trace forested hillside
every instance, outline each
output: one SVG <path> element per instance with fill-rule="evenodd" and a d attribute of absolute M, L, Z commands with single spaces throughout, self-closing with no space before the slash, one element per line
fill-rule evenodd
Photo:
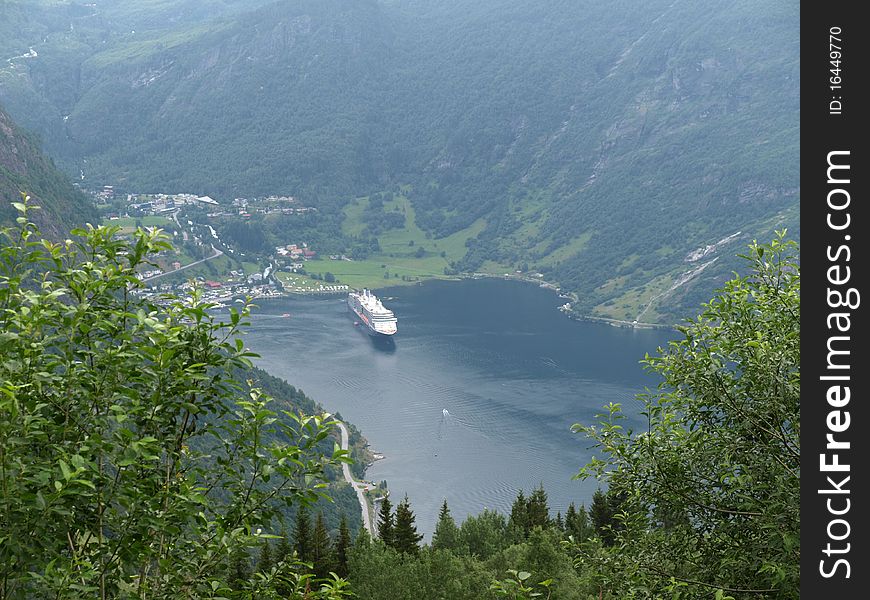
<path fill-rule="evenodd" d="M 21 192 L 31 195 L 33 203 L 40 206 L 40 210 L 32 212 L 32 217 L 46 235 L 55 238 L 65 233 L 71 226 L 98 222 L 98 217 L 90 200 L 70 183 L 69 178 L 56 169 L 53 163 L 41 153 L 37 141 L 14 124 L 0 106 L 0 225 L 9 223 L 17 216 L 11 202 L 22 202 Z"/>
<path fill-rule="evenodd" d="M 450 269 L 467 272 L 534 271 L 576 293 L 575 312 L 646 321 L 672 320 L 708 296 L 712 287 L 737 265 L 728 258 L 754 236 L 762 240 L 784 225 L 798 236 L 798 6 L 773 2 L 593 2 L 494 0 L 417 1 L 281 0 L 269 3 L 217 3 L 208 20 L 189 3 L 163 3 L 150 15 L 129 0 L 87 7 L 34 2 L 11 3 L 4 52 L 17 58 L 0 67 L 0 98 L 29 126 L 41 132 L 62 165 L 91 185 L 110 183 L 138 191 L 189 191 L 220 196 L 295 193 L 318 205 L 331 232 L 351 198 L 401 188 L 413 203 L 417 225 L 435 239 L 467 232 L 466 250 Z M 20 8 L 36 3 L 42 10 L 24 14 Z"/>
<path fill-rule="evenodd" d="M 355 533 L 362 528 L 362 517 L 360 505 L 355 492 L 344 480 L 339 465 L 334 465 L 326 468 L 324 473 L 328 486 L 326 491 L 330 499 L 320 499 L 309 508 L 310 513 L 321 515 L 325 525 L 329 531 L 337 531 L 342 518 L 349 530 Z M 247 366 L 233 373 L 235 380 L 246 382 L 246 390 L 253 386 L 269 396 L 277 410 L 306 415 L 323 414 L 326 410 L 303 392 L 303 391 L 255 366 Z M 362 477 L 369 458 L 365 449 L 367 442 L 352 423 L 344 422 L 350 433 L 349 457 L 354 460 L 353 471 L 357 477 Z M 340 433 L 334 428 L 330 435 L 319 443 L 318 450 L 325 455 L 329 455 L 336 444 L 340 444 Z M 297 518 L 298 506 L 289 506 L 282 509 L 273 526 L 277 528 L 279 522 L 290 524 Z M 282 420 L 287 421 L 286 415 Z"/>

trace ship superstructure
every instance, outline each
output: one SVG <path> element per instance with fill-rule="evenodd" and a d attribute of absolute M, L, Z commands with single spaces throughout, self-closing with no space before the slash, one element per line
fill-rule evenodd
<path fill-rule="evenodd" d="M 386 308 L 381 301 L 368 288 L 358 292 L 349 292 L 347 300 L 348 307 L 359 319 L 361 324 L 366 328 L 370 335 L 381 336 L 391 336 L 397 333 L 397 319 L 392 311 Z"/>

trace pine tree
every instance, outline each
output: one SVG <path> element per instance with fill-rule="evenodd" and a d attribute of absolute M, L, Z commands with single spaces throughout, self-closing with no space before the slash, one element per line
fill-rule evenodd
<path fill-rule="evenodd" d="M 528 532 L 528 508 L 526 499 L 522 490 L 520 490 L 512 506 L 509 521 L 509 529 L 513 532 L 514 541 L 519 541 L 525 538 Z"/>
<path fill-rule="evenodd" d="M 342 577 L 347 577 L 348 571 L 348 563 L 347 565 L 348 554 L 351 544 L 351 535 L 347 523 L 346 517 L 342 513 L 340 521 L 338 535 L 335 540 L 334 550 L 335 562 L 335 570 L 338 575 Z"/>
<path fill-rule="evenodd" d="M 299 559 L 305 562 L 311 561 L 311 526 L 307 508 L 304 504 L 301 504 L 297 512 L 293 536 L 294 540 L 294 546 Z"/>
<path fill-rule="evenodd" d="M 568 507 L 565 517 L 565 523 L 566 527 L 570 527 L 572 523 L 574 518 L 576 518 L 577 512 L 574 502 L 571 502 Z"/>
<path fill-rule="evenodd" d="M 379 538 L 388 546 L 392 546 L 394 537 L 394 518 L 392 512 L 392 506 L 388 496 L 384 496 L 380 506 L 377 529 Z"/>
<path fill-rule="evenodd" d="M 590 516 L 596 530 L 605 542 L 604 530 L 610 523 L 612 515 L 609 512 L 609 507 L 604 492 L 599 488 L 593 495 L 590 510 Z"/>
<path fill-rule="evenodd" d="M 363 527 L 359 531 L 356 538 L 354 541 L 354 548 L 362 549 L 366 549 L 370 547 L 372 542 L 372 538 L 368 531 Z"/>
<path fill-rule="evenodd" d="M 577 542 L 581 541 L 575 533 L 575 524 L 578 517 L 575 505 L 572 501 L 567 508 L 564 522 L 565 532 L 566 536 L 574 536 L 574 540 Z"/>
<path fill-rule="evenodd" d="M 446 499 L 445 499 L 440 510 L 439 517 L 433 537 L 432 544 L 432 549 L 444 549 L 454 551 L 457 549 L 459 541 L 459 530 L 449 510 Z"/>
<path fill-rule="evenodd" d="M 238 591 L 250 580 L 251 572 L 250 557 L 246 549 L 242 547 L 237 547 L 230 555 L 228 567 L 227 581 L 232 589 Z"/>
<path fill-rule="evenodd" d="M 586 510 L 585 506 L 581 504 L 580 508 L 577 512 L 577 517 L 574 521 L 573 535 L 575 540 L 579 542 L 584 542 L 590 538 L 594 532 L 589 518 L 589 514 Z"/>
<path fill-rule="evenodd" d="M 324 578 L 329 576 L 330 571 L 334 570 L 331 552 L 331 547 L 329 535 L 324 521 L 322 511 L 317 516 L 315 523 L 313 535 L 311 539 L 310 560 L 313 564 L 314 572 L 317 577 Z"/>
<path fill-rule="evenodd" d="M 279 570 L 283 570 L 282 563 L 292 560 L 294 550 L 290 543 L 289 537 L 286 528 L 282 522 L 280 537 L 276 545 L 274 556 L 274 562 L 279 568 Z M 276 590 L 280 597 L 285 597 L 292 593 L 288 582 L 279 580 L 276 584 Z"/>
<path fill-rule="evenodd" d="M 548 498 L 542 483 L 538 488 L 534 490 L 528 501 L 527 508 L 527 533 L 535 527 L 548 528 L 551 523 L 549 516 Z"/>
<path fill-rule="evenodd" d="M 262 573 L 269 573 L 272 569 L 274 565 L 272 557 L 271 546 L 270 542 L 267 538 L 263 543 L 260 552 L 257 563 L 257 570 Z"/>
<path fill-rule="evenodd" d="M 581 504 L 579 511 L 573 502 L 569 506 L 566 513 L 564 526 L 566 536 L 571 536 L 577 544 L 586 541 L 592 536 L 594 530 L 584 505 Z"/>
<path fill-rule="evenodd" d="M 410 507 L 408 496 L 406 494 L 404 498 L 398 505 L 395 516 L 394 541 L 393 545 L 398 551 L 413 555 L 416 555 L 419 551 L 419 542 L 423 539 L 423 534 L 418 534 L 415 524 L 415 517 Z"/>
<path fill-rule="evenodd" d="M 292 548 L 289 542 L 288 535 L 285 527 L 282 523 L 282 526 L 279 539 L 276 545 L 274 560 L 275 564 L 277 564 L 287 560 L 292 553 Z"/>
<path fill-rule="evenodd" d="M 621 512 L 627 496 L 623 493 L 615 493 L 609 490 L 606 494 L 599 489 L 593 495 L 593 499 L 589 514 L 594 527 L 605 546 L 611 546 L 615 541 L 616 533 L 624 528 L 621 520 L 615 518 L 617 514 Z"/>
<path fill-rule="evenodd" d="M 554 522 L 554 526 L 560 534 L 564 533 L 565 529 L 564 523 L 562 517 L 561 512 L 557 512 L 557 514 Z"/>

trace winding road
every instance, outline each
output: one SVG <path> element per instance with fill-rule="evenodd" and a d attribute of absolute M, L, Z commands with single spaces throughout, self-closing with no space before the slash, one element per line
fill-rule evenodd
<path fill-rule="evenodd" d="M 174 274 L 223 255 L 224 252 L 212 246 L 214 254 L 208 257 L 204 258 L 183 266 L 178 269 L 171 271 L 169 271 L 141 280 L 146 283 L 168 275 Z"/>
<path fill-rule="evenodd" d="M 348 463 L 342 463 L 342 469 L 345 480 L 355 489 L 361 507 L 364 527 L 370 535 L 373 535 L 369 505 L 364 493 L 366 484 L 357 481 L 353 478 Z M 349 434 L 345 425 L 340 421 L 336 421 L 341 431 L 341 447 L 344 451 L 349 449 Z"/>

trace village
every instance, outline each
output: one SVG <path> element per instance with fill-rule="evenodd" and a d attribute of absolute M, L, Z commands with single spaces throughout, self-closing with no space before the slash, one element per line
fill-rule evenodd
<path fill-rule="evenodd" d="M 226 216 L 236 216 L 247 219 L 254 214 L 296 214 L 300 215 L 318 211 L 315 207 L 303 206 L 296 197 L 272 195 L 261 198 L 245 198 L 239 197 L 232 200 L 229 207 L 222 206 L 218 201 L 207 195 L 200 196 L 189 193 L 133 193 L 121 194 L 126 198 L 121 200 L 112 185 L 105 185 L 101 189 L 90 192 L 98 207 L 111 207 L 104 215 L 109 219 L 117 219 L 127 216 L 167 216 L 184 207 L 198 207 L 208 209 L 207 216 L 211 218 Z"/>
<path fill-rule="evenodd" d="M 317 252 L 304 241 L 275 246 L 268 257 L 247 255 L 223 240 L 207 220 L 224 217 L 230 217 L 245 220 L 256 214 L 302 215 L 318 211 L 315 207 L 303 206 L 296 197 L 272 195 L 261 198 L 235 198 L 228 204 L 222 204 L 210 197 L 187 193 L 116 193 L 114 186 L 107 185 L 90 193 L 106 222 L 120 226 L 122 235 L 128 235 L 138 227 L 161 227 L 173 236 L 174 253 L 157 254 L 154 268 L 142 271 L 136 275 L 144 285 L 136 294 L 157 301 L 165 294 L 187 293 L 198 287 L 203 300 L 221 308 L 248 298 L 257 299 L 278 297 L 291 294 L 342 294 L 350 290 L 350 286 L 337 282 L 327 272 L 325 279 L 315 275 L 307 276 L 305 262 L 319 259 Z M 329 255 L 331 260 L 351 260 L 343 255 Z"/>

